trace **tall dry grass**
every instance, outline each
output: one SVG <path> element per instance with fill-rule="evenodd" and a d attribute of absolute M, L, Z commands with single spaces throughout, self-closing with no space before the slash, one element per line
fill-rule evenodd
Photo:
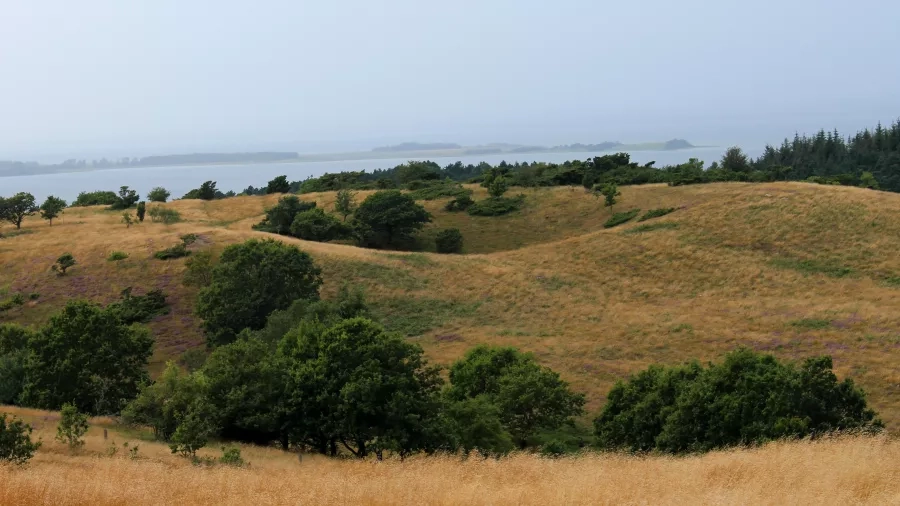
<path fill-rule="evenodd" d="M 250 454 L 251 467 L 243 469 L 225 467 L 199 468 L 177 458 L 132 460 L 122 457 L 70 456 L 60 453 L 41 452 L 26 468 L 0 467 L 0 504 L 8 506 L 53 505 L 273 505 L 277 504 L 360 505 L 430 504 L 437 505 L 499 505 L 746 504 L 843 505 L 900 503 L 900 443 L 890 439 L 848 437 L 814 442 L 774 443 L 757 450 L 738 450 L 685 458 L 637 458 L 613 455 L 591 455 L 551 460 L 532 455 L 518 455 L 497 461 L 449 457 L 416 458 L 405 461 L 344 461 L 310 458 L 298 463 L 293 455 L 265 450 Z"/>

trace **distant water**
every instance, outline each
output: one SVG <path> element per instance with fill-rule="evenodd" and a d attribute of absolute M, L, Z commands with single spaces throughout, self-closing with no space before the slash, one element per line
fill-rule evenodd
<path fill-rule="evenodd" d="M 0 196 L 8 196 L 21 191 L 32 193 L 40 203 L 49 195 L 60 197 L 69 202 L 73 201 L 81 191 L 108 190 L 117 191 L 120 186 L 126 185 L 139 192 L 143 199 L 152 187 L 161 186 L 169 190 L 175 199 L 208 180 L 216 180 L 218 189 L 224 192 L 232 190 L 238 193 L 249 186 L 261 187 L 276 176 L 286 175 L 291 182 L 332 172 L 387 169 L 408 161 L 408 158 L 384 159 L 324 162 L 154 167 L 126 168 L 55 174 L 24 176 L 0 177 Z M 576 152 L 565 153 L 501 154 L 430 158 L 442 166 L 460 161 L 464 164 L 477 164 L 482 161 L 495 165 L 505 160 L 510 163 L 521 162 L 563 162 L 567 160 L 584 159 L 609 153 Z M 709 164 L 720 159 L 726 148 L 718 147 L 667 151 L 636 151 L 631 153 L 633 161 L 643 164 L 655 160 L 657 167 L 685 162 L 690 158 L 699 158 Z M 749 156 L 758 157 L 762 150 L 745 150 Z"/>

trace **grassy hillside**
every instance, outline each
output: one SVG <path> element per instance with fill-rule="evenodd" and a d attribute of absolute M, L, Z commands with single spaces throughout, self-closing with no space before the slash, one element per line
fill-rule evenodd
<path fill-rule="evenodd" d="M 443 212 L 444 200 L 424 203 L 436 217 L 423 236 L 445 227 L 461 228 L 467 255 L 443 256 L 430 253 L 394 253 L 281 238 L 310 252 L 324 269 L 326 297 L 346 281 L 362 284 L 387 326 L 419 342 L 436 362 L 448 363 L 477 343 L 510 344 L 532 352 L 589 396 L 588 410 L 597 410 L 615 380 L 653 363 L 676 363 L 693 358 L 712 359 L 742 344 L 790 359 L 816 354 L 832 354 L 838 375 L 854 377 L 870 394 L 870 400 L 894 432 L 900 429 L 900 204 L 900 195 L 853 188 L 792 183 L 770 184 L 729 183 L 679 187 L 654 186 L 624 187 L 616 211 L 672 207 L 678 210 L 662 218 L 603 229 L 610 211 L 582 189 L 560 188 L 528 190 L 525 209 L 504 217 L 481 218 Z M 217 248 L 263 234 L 249 228 L 278 197 L 236 197 L 222 201 L 177 201 L 167 205 L 179 210 L 187 221 L 171 226 L 146 222 L 126 230 L 118 213 L 96 208 L 70 209 L 51 227 L 34 216 L 23 225 L 24 234 L 0 239 L 0 300 L 10 293 L 39 293 L 40 297 L 0 315 L 0 320 L 39 324 L 72 296 L 110 302 L 123 288 L 133 285 L 136 293 L 159 287 L 171 296 L 172 311 L 150 323 L 157 339 L 154 368 L 203 342 L 198 321 L 192 314 L 194 291 L 181 285 L 182 261 L 153 260 L 153 252 L 175 244 L 180 234 L 199 233 L 201 247 Z M 56 277 L 48 268 L 66 250 L 79 261 L 67 277 Z M 303 195 L 330 209 L 334 194 Z M 126 251 L 131 257 L 118 263 L 105 261 L 111 250 Z"/>
<path fill-rule="evenodd" d="M 25 469 L 0 465 L 0 504 L 15 506 L 45 505 L 204 504 L 351 504 L 374 505 L 413 504 L 457 505 L 466 504 L 518 505 L 570 504 L 575 505 L 616 504 L 897 504 L 900 499 L 900 442 L 894 439 L 849 437 L 773 444 L 754 450 L 736 450 L 683 458 L 654 457 L 644 458 L 598 454 L 547 460 L 532 454 L 519 454 L 501 460 L 461 459 L 452 456 L 376 461 L 345 460 L 296 455 L 269 448 L 240 445 L 243 457 L 251 466 L 243 468 L 193 466 L 184 458 L 173 456 L 166 445 L 139 439 L 147 436 L 117 427 L 109 419 L 94 419 L 83 449 L 73 456 L 67 447 L 53 440 L 59 414 L 0 406 L 0 412 L 12 412 L 35 424 L 35 435 L 45 443 Z M 222 453 L 205 448 L 200 455 L 215 457 Z M 125 443 L 137 448 L 137 458 L 131 458 Z"/>

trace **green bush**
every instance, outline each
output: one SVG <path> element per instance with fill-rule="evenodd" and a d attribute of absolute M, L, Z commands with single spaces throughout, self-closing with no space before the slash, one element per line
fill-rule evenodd
<path fill-rule="evenodd" d="M 451 200 L 445 205 L 444 209 L 449 212 L 453 212 L 467 210 L 475 201 L 468 195 L 461 195 Z"/>
<path fill-rule="evenodd" d="M 152 290 L 143 295 L 137 296 L 131 295 L 131 289 L 130 287 L 122 291 L 122 300 L 111 304 L 106 309 L 116 315 L 124 324 L 141 323 L 149 322 L 154 317 L 168 313 L 169 307 L 166 301 L 166 296 L 161 290 L 157 289 Z"/>
<path fill-rule="evenodd" d="M 147 199 L 152 202 L 159 202 L 163 203 L 166 202 L 170 195 L 169 191 L 162 187 L 154 187 L 147 195 Z"/>
<path fill-rule="evenodd" d="M 73 404 L 67 403 L 62 406 L 60 413 L 60 420 L 58 424 L 57 431 L 56 440 L 69 446 L 70 450 L 77 450 L 85 444 L 83 437 L 86 433 L 88 429 L 88 425 L 87 416 L 79 411 Z"/>
<path fill-rule="evenodd" d="M 128 258 L 130 256 L 126 253 L 121 251 L 112 251 L 107 258 L 107 261 L 118 261 L 123 260 Z"/>
<path fill-rule="evenodd" d="M 654 209 L 648 211 L 638 219 L 639 222 L 648 220 L 654 218 L 663 216 L 673 212 L 676 208 L 660 208 Z"/>
<path fill-rule="evenodd" d="M 189 246 L 195 243 L 199 238 L 198 234 L 190 233 L 180 236 L 180 239 L 185 246 Z"/>
<path fill-rule="evenodd" d="M 468 214 L 475 216 L 495 216 L 504 215 L 521 209 L 525 198 L 523 194 L 512 198 L 500 197 L 493 197 L 472 203 L 467 209 Z"/>
<path fill-rule="evenodd" d="M 604 228 L 611 228 L 620 225 L 629 221 L 635 217 L 640 211 L 640 209 L 634 209 L 629 211 L 621 213 L 616 213 L 607 220 L 604 224 Z"/>
<path fill-rule="evenodd" d="M 81 192 L 76 199 L 71 205 L 71 207 L 104 205 L 110 206 L 119 202 L 119 197 L 116 192 L 110 191 L 95 191 L 93 192 Z"/>
<path fill-rule="evenodd" d="M 136 214 L 140 222 L 143 222 L 145 218 L 146 210 L 146 202 L 142 201 L 137 204 L 136 210 Z"/>
<path fill-rule="evenodd" d="M 51 266 L 51 270 L 58 273 L 58 275 L 63 276 L 66 274 L 67 269 L 73 266 L 77 263 L 73 256 L 69 253 L 65 253 L 57 259 L 56 263 Z"/>
<path fill-rule="evenodd" d="M 0 303 L 0 312 L 7 311 L 17 306 L 24 305 L 25 301 L 25 297 L 19 293 L 15 293 L 5 300 Z"/>
<path fill-rule="evenodd" d="M 154 253 L 154 257 L 161 260 L 167 260 L 181 258 L 191 255 L 191 251 L 187 249 L 186 245 L 183 243 Z"/>
<path fill-rule="evenodd" d="M 306 240 L 322 242 L 328 242 L 332 240 L 345 238 L 350 236 L 350 230 L 347 226 L 335 217 L 319 208 L 315 208 L 298 213 L 295 217 L 290 229 L 290 234 L 294 237 Z"/>
<path fill-rule="evenodd" d="M 254 229 L 283 235 L 290 235 L 291 226 L 299 213 L 316 208 L 316 203 L 300 200 L 296 195 L 289 195 L 280 198 L 277 204 L 265 211 L 265 217 L 262 222 L 253 226 Z"/>
<path fill-rule="evenodd" d="M 181 214 L 176 210 L 157 205 L 158 206 L 151 207 L 147 212 L 151 219 L 151 222 L 156 223 L 162 223 L 168 225 L 176 223 L 181 221 Z"/>
<path fill-rule="evenodd" d="M 603 449 L 637 451 L 660 451 L 670 453 L 700 452 L 739 445 L 759 444 L 770 440 L 822 435 L 833 431 L 850 430 L 879 431 L 883 425 L 866 403 L 865 396 L 849 379 L 839 382 L 833 372 L 831 357 L 812 357 L 800 364 L 782 363 L 772 356 L 741 349 L 727 355 L 721 364 L 709 364 L 706 368 L 697 363 L 671 367 L 653 366 L 623 382 L 619 382 L 609 393 L 607 403 L 593 424 L 598 443 Z"/>
<path fill-rule="evenodd" d="M 229 447 L 231 448 L 222 447 L 223 456 L 219 458 L 219 463 L 234 467 L 242 467 L 246 465 L 246 463 L 242 457 L 240 449 L 237 447 Z"/>
<path fill-rule="evenodd" d="M 186 286 L 192 286 L 201 287 L 208 286 L 212 278 L 212 270 L 217 259 L 211 251 L 200 251 L 192 255 L 186 260 L 185 265 L 186 269 L 184 274 L 183 283 Z"/>
<path fill-rule="evenodd" d="M 41 446 L 41 442 L 34 443 L 31 439 L 32 427 L 21 420 L 14 417 L 8 419 L 5 413 L 0 415 L 0 462 L 7 462 L 20 465 L 25 463 L 32 458 L 36 450 Z"/>
<path fill-rule="evenodd" d="M 463 237 L 459 229 L 455 228 L 443 229 L 438 233 L 435 239 L 436 247 L 436 251 L 439 253 L 451 254 L 452 253 L 459 253 L 462 251 L 463 243 Z"/>
<path fill-rule="evenodd" d="M 422 228 L 424 224 L 431 221 L 431 215 L 408 194 L 404 194 L 397 190 L 382 190 L 369 195 L 358 207 L 354 213 L 356 232 L 362 246 L 376 248 L 400 247 L 409 242 L 416 231 Z"/>

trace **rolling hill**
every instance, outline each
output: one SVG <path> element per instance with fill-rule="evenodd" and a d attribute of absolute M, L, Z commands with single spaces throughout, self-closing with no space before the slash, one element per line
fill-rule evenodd
<path fill-rule="evenodd" d="M 443 201 L 424 202 L 435 218 L 423 234 L 426 239 L 442 228 L 459 227 L 465 239 L 465 255 L 374 251 L 341 244 L 324 244 L 279 237 L 311 253 L 324 270 L 324 296 L 330 296 L 345 282 L 362 285 L 385 326 L 421 344 L 435 362 L 447 364 L 478 343 L 512 345 L 531 352 L 588 396 L 588 411 L 597 412 L 614 381 L 651 364 L 713 359 L 740 345 L 767 351 L 788 359 L 826 353 L 834 357 L 837 375 L 852 377 L 865 388 L 873 405 L 893 433 L 900 429 L 900 243 L 900 195 L 861 189 L 794 183 L 725 183 L 677 187 L 655 185 L 624 187 L 615 211 L 672 207 L 677 211 L 661 218 L 604 229 L 610 211 L 584 190 L 565 187 L 521 190 L 527 197 L 524 210 L 504 217 L 480 217 L 443 212 Z M 0 301 L 16 293 L 40 296 L 0 314 L 0 320 L 39 325 L 71 297 L 83 297 L 110 303 L 128 286 L 141 293 L 158 287 L 170 296 L 171 312 L 149 323 L 157 340 L 153 369 L 203 343 L 199 322 L 192 314 L 195 289 L 182 286 L 183 262 L 153 260 L 153 252 L 174 245 L 183 233 L 199 234 L 197 247 L 216 248 L 266 234 L 249 229 L 279 197 L 265 196 L 212 201 L 186 200 L 166 204 L 180 211 L 186 221 L 170 226 L 147 222 L 127 229 L 120 221 L 120 213 L 97 208 L 70 208 L 52 227 L 35 216 L 27 220 L 17 236 L 8 225 L 0 231 Z M 56 277 L 48 268 L 63 252 L 72 252 L 78 263 L 66 277 Z M 334 193 L 302 195 L 330 210 Z M 115 263 L 105 260 L 111 251 L 125 251 L 130 258 Z M 483 188 L 475 188 L 475 199 L 485 196 Z"/>

